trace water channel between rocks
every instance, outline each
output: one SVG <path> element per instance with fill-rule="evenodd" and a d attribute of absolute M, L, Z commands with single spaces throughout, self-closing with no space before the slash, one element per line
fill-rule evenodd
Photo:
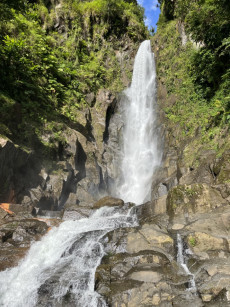
<path fill-rule="evenodd" d="M 105 302 L 101 296 L 94 291 L 94 283 L 95 271 L 105 253 L 104 246 L 104 237 L 111 230 L 124 227 L 134 227 L 138 225 L 137 219 L 133 209 L 128 204 L 121 208 L 112 208 L 104 207 L 99 209 L 88 218 L 75 221 L 65 221 L 57 228 L 53 228 L 41 241 L 33 243 L 27 255 L 18 266 L 0 273 L 0 306 L 9 307 L 58 306 L 64 306 L 68 300 L 70 306 L 87 307 L 106 306 Z M 150 41 L 144 41 L 141 45 L 135 59 L 132 82 L 131 86 L 124 93 L 121 112 L 124 123 L 120 157 L 120 175 L 115 184 L 116 195 L 126 202 L 132 202 L 138 205 L 149 200 L 152 180 L 154 169 L 160 164 L 161 156 L 157 144 L 155 109 L 156 105 L 155 99 L 156 79 L 154 56 L 151 50 Z"/>

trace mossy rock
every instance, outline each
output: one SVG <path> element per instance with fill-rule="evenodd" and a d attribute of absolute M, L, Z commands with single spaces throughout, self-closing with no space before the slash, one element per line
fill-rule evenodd
<path fill-rule="evenodd" d="M 168 194 L 167 201 L 167 211 L 170 217 L 173 218 L 176 216 L 193 215 L 193 214 L 209 212 L 209 211 L 218 207 L 222 205 L 226 204 L 226 202 L 221 195 L 219 191 L 205 184 L 194 184 L 190 185 L 179 185 L 171 189 Z"/>
<path fill-rule="evenodd" d="M 224 152 L 220 159 L 217 160 L 214 166 L 213 171 L 216 176 L 217 176 L 217 180 L 216 180 L 218 184 L 229 182 L 230 182 L 230 151 L 225 151 L 227 152 Z"/>

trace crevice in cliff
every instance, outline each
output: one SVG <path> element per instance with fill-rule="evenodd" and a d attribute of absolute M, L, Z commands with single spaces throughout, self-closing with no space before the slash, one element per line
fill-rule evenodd
<path fill-rule="evenodd" d="M 114 98 L 112 102 L 108 107 L 106 113 L 105 126 L 105 130 L 103 134 L 103 141 L 106 145 L 108 143 L 109 135 L 109 126 L 111 118 L 115 112 L 117 100 L 115 99 Z"/>
<path fill-rule="evenodd" d="M 75 169 L 79 172 L 76 177 L 76 180 L 80 181 L 82 179 L 86 176 L 86 170 L 85 165 L 87 158 L 87 156 L 80 142 L 77 139 L 76 144 L 76 153 L 74 159 L 75 165 Z"/>
<path fill-rule="evenodd" d="M 58 202 L 58 210 L 62 210 L 68 198 L 70 193 L 76 193 L 77 189 L 77 183 L 81 180 L 86 177 L 86 169 L 85 165 L 87 158 L 87 156 L 80 142 L 77 139 L 76 144 L 76 151 L 74 159 L 75 169 L 75 171 L 69 163 L 67 163 L 67 168 L 69 171 L 67 179 L 63 181 L 62 191 Z"/>

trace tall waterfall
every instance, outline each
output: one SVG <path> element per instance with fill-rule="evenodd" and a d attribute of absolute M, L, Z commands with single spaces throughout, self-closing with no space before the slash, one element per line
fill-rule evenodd
<path fill-rule="evenodd" d="M 123 138 L 121 164 L 121 175 L 118 181 L 116 189 L 117 195 L 125 201 L 133 202 L 137 204 L 141 204 L 145 201 L 150 200 L 151 185 L 154 168 L 159 164 L 160 156 L 157 147 L 157 142 L 155 130 L 156 126 L 155 110 L 156 106 L 155 96 L 156 88 L 156 73 L 155 68 L 154 55 L 151 51 L 150 41 L 146 40 L 140 46 L 135 59 L 131 86 L 125 92 L 125 97 L 122 102 L 124 127 L 123 132 Z"/>
<path fill-rule="evenodd" d="M 65 221 L 57 228 L 52 229 L 40 242 L 33 243 L 27 255 L 17 267 L 0 272 L 0 307 L 23 307 L 46 306 L 54 307 L 63 306 L 92 307 L 102 307 L 107 306 L 102 297 L 94 291 L 94 278 L 96 269 L 105 253 L 103 239 L 108 232 L 117 228 L 137 226 L 136 216 L 126 205 L 122 208 L 111 208 L 105 207 L 98 210 L 90 217 L 76 221 Z M 124 119 L 125 123 L 121 166 L 122 172 L 122 177 L 117 186 L 117 194 L 126 201 L 130 201 L 139 204 L 150 198 L 151 180 L 154 168 L 158 163 L 156 141 L 154 136 L 155 122 L 154 114 L 155 102 L 154 98 L 155 92 L 155 73 L 154 58 L 150 48 L 150 42 L 146 41 L 141 44 L 135 60 L 132 83 L 131 87 L 126 91 L 127 103 L 124 107 Z"/>

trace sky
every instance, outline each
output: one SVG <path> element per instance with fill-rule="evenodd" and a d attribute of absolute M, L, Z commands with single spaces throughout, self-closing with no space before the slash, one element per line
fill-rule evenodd
<path fill-rule="evenodd" d="M 157 23 L 159 16 L 160 12 L 160 8 L 158 6 L 157 8 L 158 0 L 137 0 L 138 3 L 145 8 L 145 14 L 146 18 L 145 22 L 146 26 L 148 26 L 149 30 L 152 27 L 154 27 L 156 32 L 157 27 L 156 23 Z"/>

